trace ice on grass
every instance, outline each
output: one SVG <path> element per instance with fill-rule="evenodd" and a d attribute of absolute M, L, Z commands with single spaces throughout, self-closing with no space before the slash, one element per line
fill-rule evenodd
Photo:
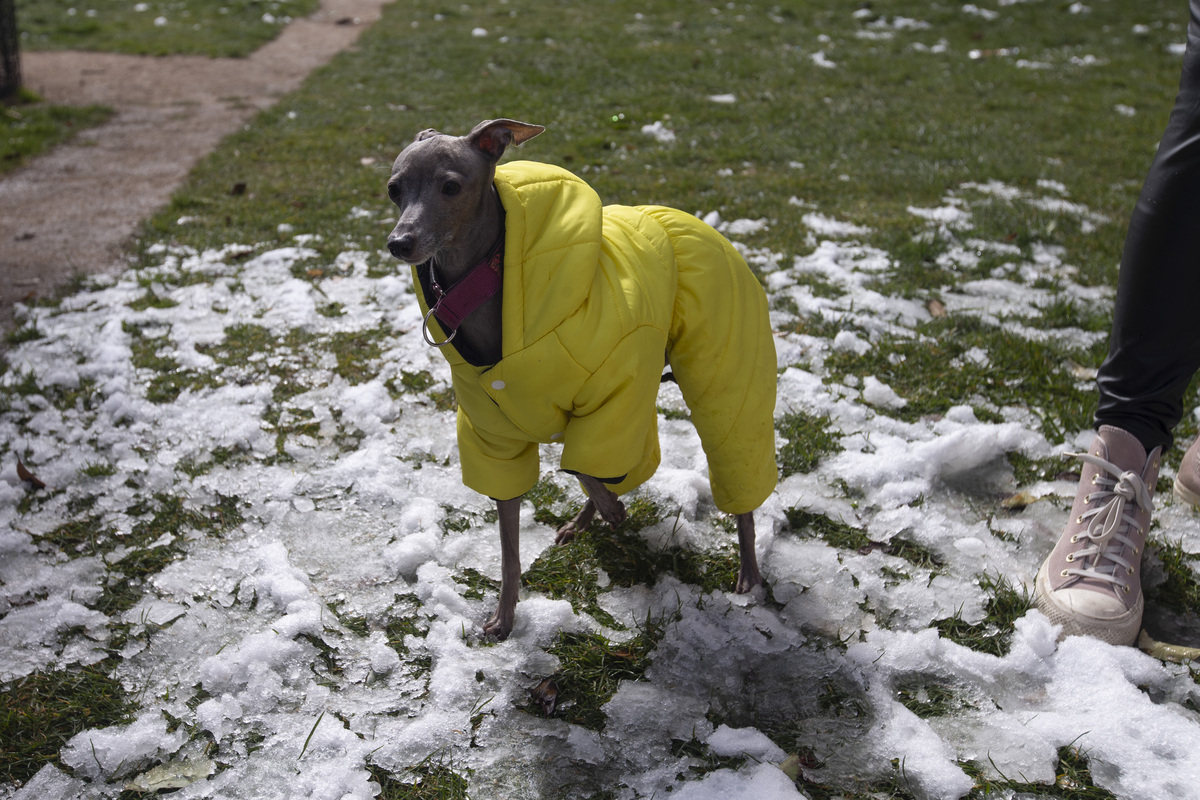
<path fill-rule="evenodd" d="M 52 764 L 46 764 L 21 788 L 12 795 L 12 800 L 45 800 L 49 798 L 60 798 L 64 800 L 82 797 L 87 785 L 85 781 L 71 776 Z"/>
<path fill-rule="evenodd" d="M 885 384 L 873 375 L 863 377 L 862 398 L 864 402 L 879 408 L 896 410 L 904 407 L 908 403 L 895 390 Z"/>
<path fill-rule="evenodd" d="M 899 702 L 888 700 L 881 700 L 876 703 L 876 709 L 881 712 L 869 734 L 869 745 L 878 757 L 885 760 L 893 759 L 899 762 L 904 776 L 918 796 L 930 800 L 956 800 L 972 790 L 975 782 L 956 764 L 954 750 L 923 720 Z"/>
<path fill-rule="evenodd" d="M 370 278 L 375 255 L 354 248 L 335 257 L 337 279 L 317 275 L 331 265 L 301 242 L 289 248 L 151 248 L 159 265 L 98 283 L 52 309 L 30 308 L 42 337 L 13 345 L 9 361 L 31 371 L 41 389 L 95 387 L 94 403 L 61 408 L 39 392 L 9 392 L 0 434 L 54 490 L 33 495 L 8 458 L 0 467 L 0 672 L 5 680 L 106 659 L 120 627 L 121 653 L 103 668 L 141 701 L 132 724 L 84 730 L 60 752 L 67 772 L 47 766 L 16 797 L 114 797 L 135 777 L 177 771 L 212 743 L 222 769 L 177 791 L 179 798 L 367 798 L 374 795 L 369 764 L 401 777 L 436 753 L 478 796 L 555 796 L 570 786 L 612 787 L 621 800 L 668 794 L 694 800 L 803 796 L 777 765 L 795 744 L 823 762 L 814 777 L 827 785 L 897 778 L 894 759 L 921 798 L 958 798 L 971 788 L 965 766 L 1050 786 L 1064 745 L 1085 750 L 1094 781 L 1123 799 L 1185 796 L 1200 780 L 1192 755 L 1200 748 L 1195 685 L 1185 667 L 1168 667 L 1132 649 L 1068 638 L 1036 610 L 1019 618 L 1004 656 L 975 651 L 938 630 L 942 619 L 988 627 L 992 579 L 1025 588 L 1061 526 L 1072 485 L 1050 480 L 1029 488 L 1040 500 L 1019 513 L 991 513 L 1012 484 L 1011 453 L 1041 459 L 1088 445 L 1090 433 L 1066 431 L 1064 444 L 1049 442 L 1027 410 L 1007 408 L 985 423 L 968 404 L 913 420 L 887 375 L 830 374 L 831 355 L 867 356 L 883 341 L 912 339 L 931 315 L 923 298 L 892 297 L 879 289 L 902 268 L 890 253 L 852 240 L 867 233 L 806 205 L 794 212 L 809 238 L 801 255 L 746 246 L 768 222 L 708 215 L 763 273 L 777 327 L 778 419 L 798 413 L 819 421 L 835 445 L 804 472 L 788 475 L 756 514 L 758 557 L 773 600 L 687 584 L 670 571 L 630 586 L 609 554 L 578 568 L 601 588 L 596 605 L 524 587 L 512 635 L 502 643 L 484 641 L 480 627 L 496 608 L 501 556 L 492 503 L 461 485 L 453 415 L 429 395 L 450 386 L 448 368 L 420 339 L 421 316 L 407 271 Z M 995 257 L 996 271 L 941 292 L 946 313 L 1042 337 L 1034 320 L 1061 296 L 1097 314 L 1111 303 L 1110 291 L 1079 285 L 1059 248 L 986 241 L 968 230 L 976 209 L 999 201 L 1102 225 L 1084 206 L 1063 204 L 1067 187 L 1044 183 L 1033 194 L 985 178 L 951 192 L 939 208 L 915 209 L 920 241 L 945 244 L 940 269 L 969 271 Z M 637 495 L 660 509 L 662 521 L 637 534 L 654 551 L 732 552 L 735 537 L 713 507 L 705 457 L 680 395 L 661 392 L 662 469 Z M 652 631 L 644 675 L 616 683 L 598 731 L 528 711 L 529 687 L 569 672 L 554 647 L 561 634 L 603 634 L 621 659 L 621 642 Z M 135 332 L 189 375 L 224 370 L 218 357 L 238 326 L 262 326 L 281 341 L 298 328 L 310 336 L 307 353 L 267 343 L 238 380 L 196 382 L 167 403 L 147 399 L 154 370 L 134 366 Z M 142 594 L 107 616 L 96 605 L 147 547 L 132 536 L 157 513 L 145 501 L 162 496 L 204 516 L 223 498 L 234 498 L 238 524 L 194 516 L 150 538 L 174 559 L 131 589 Z M 328 336 L 382 329 L 373 376 L 354 384 L 338 375 Z M 554 544 L 554 526 L 525 501 L 520 514 L 520 557 L 525 570 Z M 567 493 L 551 511 L 570 514 L 583 498 L 571 479 L 556 475 L 558 450 L 542 449 L 542 472 Z M 96 551 L 61 532 L 82 500 L 100 525 Z M 1191 543 L 1200 542 L 1200 525 L 1166 498 L 1157 519 Z M 1100 333 L 1061 329 L 1051 335 L 1088 347 Z M 976 346 L 955 367 L 990 364 L 996 355 Z M 137 310 L 148 286 L 177 305 Z M 935 687 L 947 706 L 939 716 L 925 710 Z M 740 766 L 712 770 L 711 757 L 744 759 Z M 782 739 L 770 725 L 779 719 L 796 722 Z M 283 399 L 276 370 L 295 376 Z M 567 682 L 562 697 L 590 690 Z"/>
<path fill-rule="evenodd" d="M 752 728 L 732 728 L 727 725 L 722 724 L 709 736 L 706 743 L 714 754 L 726 757 L 746 757 L 762 762 L 779 763 L 786 757 L 785 753 L 763 733 Z"/>
<path fill-rule="evenodd" d="M 253 575 L 247 587 L 253 589 L 260 603 L 271 603 L 277 610 L 286 610 L 293 602 L 308 598 L 312 590 L 311 584 L 307 576 L 291 564 L 288 551 L 282 542 L 274 542 L 260 548 L 252 555 L 253 565 Z"/>
<path fill-rule="evenodd" d="M 695 782 L 684 784 L 682 788 L 671 796 L 683 800 L 761 800 L 766 797 L 775 800 L 804 800 L 805 796 L 798 790 L 793 782 L 778 768 L 769 764 L 760 764 L 736 770 L 720 769 Z"/>
<path fill-rule="evenodd" d="M 77 735 L 70 740 L 61 752 L 62 761 L 79 775 L 92 779 L 120 777 L 178 750 L 188 739 L 183 729 L 168 733 L 168 721 L 157 711 L 142 713 L 131 725 L 88 731 Z"/>
<path fill-rule="evenodd" d="M 101 660 L 106 656 L 103 646 L 109 635 L 108 627 L 109 619 L 103 614 L 57 594 L 44 601 L 13 609 L 0 619 L 0 639 L 5 642 L 4 649 L 6 656 L 1 663 L 5 678 L 21 677 L 38 670 L 75 664 L 89 665 Z M 62 637 L 72 630 L 82 630 L 83 634 L 63 644 Z"/>
<path fill-rule="evenodd" d="M 243 715 L 244 709 L 235 697 L 228 694 L 224 694 L 219 697 L 214 697 L 199 704 L 195 712 L 197 725 L 210 733 L 215 741 L 221 742 L 229 731 L 235 730 Z"/>

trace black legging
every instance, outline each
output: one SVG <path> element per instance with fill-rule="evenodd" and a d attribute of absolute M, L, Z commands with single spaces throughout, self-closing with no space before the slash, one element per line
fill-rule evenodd
<path fill-rule="evenodd" d="M 1130 221 L 1121 262 L 1109 354 L 1098 372 L 1099 401 L 1095 423 L 1113 425 L 1133 433 L 1148 450 L 1161 444 L 1165 449 L 1172 443 L 1172 430 L 1183 415 L 1183 395 L 1193 375 L 1200 369 L 1200 0 L 1190 0 L 1190 19 L 1179 92 L 1166 129 Z"/>

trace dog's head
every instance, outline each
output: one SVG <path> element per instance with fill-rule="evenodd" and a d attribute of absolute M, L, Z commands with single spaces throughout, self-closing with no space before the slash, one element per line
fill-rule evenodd
<path fill-rule="evenodd" d="M 396 158 L 387 185 L 389 197 L 399 208 L 399 219 L 388 240 L 389 251 L 397 258 L 411 264 L 424 263 L 448 246 L 470 249 L 476 236 L 494 240 L 496 231 L 477 231 L 477 221 L 489 218 L 481 212 L 485 203 L 494 203 L 492 188 L 496 165 L 509 145 L 518 145 L 544 131 L 544 127 L 507 119 L 481 121 L 467 136 L 457 137 L 429 129 L 421 132 Z"/>

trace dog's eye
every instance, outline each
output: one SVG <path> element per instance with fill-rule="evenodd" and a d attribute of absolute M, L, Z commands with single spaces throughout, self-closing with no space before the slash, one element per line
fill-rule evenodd
<path fill-rule="evenodd" d="M 395 203 L 399 202 L 401 195 L 401 185 L 396 181 L 395 183 L 389 183 L 387 187 L 388 197 Z"/>
<path fill-rule="evenodd" d="M 442 187 L 442 193 L 447 196 L 456 196 L 461 190 L 461 185 L 458 181 L 452 180 L 447 180 Z"/>

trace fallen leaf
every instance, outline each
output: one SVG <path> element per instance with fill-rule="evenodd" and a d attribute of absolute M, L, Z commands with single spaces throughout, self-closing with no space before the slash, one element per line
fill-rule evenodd
<path fill-rule="evenodd" d="M 548 717 L 552 715 L 558 702 L 558 688 L 553 676 L 544 680 L 530 690 L 531 700 L 541 707 L 543 715 Z"/>
<path fill-rule="evenodd" d="M 25 467 L 22 461 L 18 457 L 17 470 L 18 477 L 23 481 L 30 483 L 34 490 L 46 489 L 46 484 L 39 479 Z"/>
<path fill-rule="evenodd" d="M 1182 663 L 1194 661 L 1200 661 L 1200 648 L 1195 648 L 1158 642 L 1151 638 L 1143 629 L 1139 637 L 1138 647 L 1144 652 L 1151 656 L 1160 660 Z"/>
<path fill-rule="evenodd" d="M 932 318 L 943 318 L 947 316 L 947 312 L 943 303 L 935 298 L 931 298 L 927 303 L 927 308 Z"/>
<path fill-rule="evenodd" d="M 1076 379 L 1081 380 L 1091 381 L 1096 379 L 1098 372 L 1097 368 L 1087 367 L 1083 366 L 1072 360 L 1068 359 L 1065 365 L 1069 373 Z"/>
<path fill-rule="evenodd" d="M 1000 504 L 1002 508 L 1011 509 L 1023 509 L 1039 500 L 1039 497 L 1025 491 L 1020 491 L 1003 499 Z"/>
<path fill-rule="evenodd" d="M 143 793 L 147 793 L 184 788 L 200 780 L 206 779 L 215 772 L 216 766 L 214 762 L 206 758 L 200 758 L 194 761 L 173 762 L 160 765 L 130 781 L 126 786 L 127 790 Z"/>

